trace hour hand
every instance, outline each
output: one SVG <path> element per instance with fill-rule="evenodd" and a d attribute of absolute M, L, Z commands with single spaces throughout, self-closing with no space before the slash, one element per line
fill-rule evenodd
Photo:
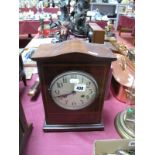
<path fill-rule="evenodd" d="M 73 91 L 72 92 L 64 94 L 62 94 L 54 97 L 62 98 L 66 98 L 68 96 L 76 93 L 77 92 Z"/>

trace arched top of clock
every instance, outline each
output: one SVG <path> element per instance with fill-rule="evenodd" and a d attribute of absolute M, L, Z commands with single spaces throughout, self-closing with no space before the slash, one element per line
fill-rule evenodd
<path fill-rule="evenodd" d="M 73 54 L 75 53 L 79 53 L 79 57 L 81 53 L 81 55 L 86 55 L 91 57 L 106 58 L 112 60 L 110 61 L 116 60 L 116 59 L 115 55 L 111 52 L 112 51 L 103 45 L 104 44 L 86 43 L 86 42 L 79 39 L 75 39 L 73 40 L 68 40 L 61 43 L 53 44 L 46 44 L 40 45 L 38 49 L 34 54 L 32 57 L 33 60 L 39 60 L 49 58 L 47 59 L 54 57 L 65 55 Z M 78 54 L 77 55 L 78 57 Z"/>

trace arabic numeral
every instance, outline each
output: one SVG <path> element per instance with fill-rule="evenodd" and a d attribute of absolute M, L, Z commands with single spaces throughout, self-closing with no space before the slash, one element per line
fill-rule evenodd
<path fill-rule="evenodd" d="M 75 104 L 76 106 L 76 102 L 72 102 L 73 107 Z"/>
<path fill-rule="evenodd" d="M 93 90 L 91 89 L 89 89 L 91 95 L 93 92 Z"/>
<path fill-rule="evenodd" d="M 84 78 L 82 76 L 82 84 L 84 82 Z"/>
<path fill-rule="evenodd" d="M 60 91 L 56 89 L 54 92 L 55 92 L 55 94 L 59 95 L 60 93 Z"/>
<path fill-rule="evenodd" d="M 63 87 L 63 83 L 61 83 L 57 82 L 57 86 L 58 88 L 62 88 Z"/>
<path fill-rule="evenodd" d="M 86 96 L 87 101 L 90 97 L 89 95 L 86 95 Z"/>
<path fill-rule="evenodd" d="M 77 75 L 76 74 L 72 74 L 71 77 L 72 78 L 77 78 Z"/>
<path fill-rule="evenodd" d="M 90 80 L 89 82 L 86 83 L 86 86 L 88 89 L 91 84 Z"/>
<path fill-rule="evenodd" d="M 67 83 L 67 78 L 65 77 L 63 77 L 63 83 Z"/>
<path fill-rule="evenodd" d="M 79 101 L 83 104 L 84 104 L 84 101 L 82 100 Z"/>

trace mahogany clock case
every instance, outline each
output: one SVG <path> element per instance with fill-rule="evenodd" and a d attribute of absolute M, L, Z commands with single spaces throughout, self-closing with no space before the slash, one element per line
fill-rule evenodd
<path fill-rule="evenodd" d="M 39 48 L 37 52 L 33 55 L 32 59 L 37 61 L 39 76 L 41 84 L 42 97 L 44 106 L 45 114 L 45 124 L 43 129 L 46 131 L 60 131 L 83 130 L 103 130 L 104 128 L 103 122 L 101 118 L 102 118 L 102 111 L 103 107 L 105 90 L 109 72 L 112 61 L 116 60 L 115 56 L 106 48 L 98 44 L 85 43 L 85 42 L 77 40 L 71 41 L 65 41 L 65 42 L 53 45 L 52 44 L 42 45 Z M 98 85 L 98 94 L 95 100 L 88 106 L 82 109 L 78 110 L 69 110 L 62 108 L 55 103 L 52 98 L 49 92 L 49 88 L 52 80 L 58 75 L 68 71 L 79 71 L 87 73 L 91 75 L 96 81 Z"/>

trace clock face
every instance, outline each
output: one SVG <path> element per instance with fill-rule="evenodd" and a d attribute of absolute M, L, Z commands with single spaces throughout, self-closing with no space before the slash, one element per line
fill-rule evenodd
<path fill-rule="evenodd" d="M 98 87 L 97 83 L 93 77 L 89 74 L 83 72 L 77 71 L 69 71 L 59 75 L 51 82 L 50 87 L 50 93 L 52 97 L 52 98 L 57 105 L 65 109 L 70 110 L 77 110 L 82 109 L 90 105 L 95 99 L 98 93 Z"/>

